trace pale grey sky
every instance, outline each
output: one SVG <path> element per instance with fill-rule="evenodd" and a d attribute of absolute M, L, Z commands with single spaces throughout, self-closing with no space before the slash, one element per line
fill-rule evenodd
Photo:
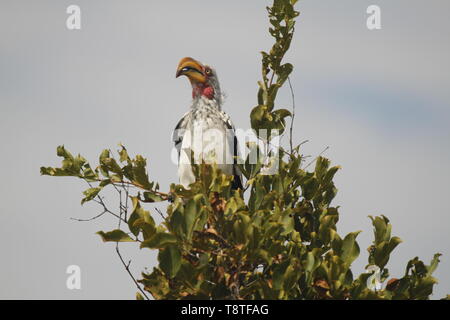
<path fill-rule="evenodd" d="M 189 82 L 173 77 L 179 58 L 190 55 L 215 67 L 227 96 L 224 108 L 232 117 L 237 127 L 247 128 L 249 112 L 256 102 L 257 81 L 260 76 L 260 51 L 271 47 L 264 1 L 108 1 L 104 0 L 50 1 L 1 0 L 0 5 L 0 119 L 2 184 L 0 188 L 0 247 L 1 253 L 0 298 L 56 298 L 67 299 L 116 298 L 133 299 L 136 289 L 116 258 L 113 245 L 102 243 L 95 232 L 114 228 L 114 220 L 107 219 L 86 223 L 73 222 L 69 217 L 88 218 L 99 212 L 94 203 L 80 207 L 81 192 L 85 187 L 80 181 L 39 176 L 39 166 L 57 165 L 56 146 L 62 144 L 75 153 L 79 152 L 94 162 L 102 148 L 115 148 L 120 141 L 131 153 L 141 153 L 149 159 L 150 176 L 165 188 L 176 179 L 176 169 L 170 160 L 170 134 L 177 121 L 190 106 Z M 367 261 L 366 249 L 373 238 L 369 215 L 384 214 L 391 219 L 394 234 L 405 240 L 394 253 L 389 265 L 392 276 L 401 277 L 408 260 L 417 255 L 427 263 L 435 252 L 443 253 L 436 277 L 440 280 L 433 297 L 440 298 L 450 292 L 450 245 L 448 197 L 450 174 L 449 126 L 450 114 L 450 22 L 447 17 L 450 7 L 449 1 L 373 0 L 302 0 L 298 5 L 301 12 L 294 41 L 287 59 L 296 66 L 292 76 L 297 106 L 295 136 L 297 141 L 309 139 L 304 152 L 313 156 L 329 145 L 326 156 L 343 167 L 336 180 L 339 193 L 335 203 L 342 207 L 338 229 L 341 234 L 357 230 L 363 231 L 359 238 L 362 254 L 353 267 L 355 275 L 363 272 Z M 132 269 L 137 274 L 144 266 L 153 267 L 156 253 L 124 244 L 126 256 L 133 257 Z M 66 9 L 69 4 L 78 4 L 82 11 L 82 30 L 70 31 L 65 28 Z M 370 31 L 366 28 L 366 7 L 371 4 L 380 5 L 382 12 L 382 30 Z M 82 271 L 82 290 L 66 289 L 66 266 L 78 264 Z M 290 107 L 290 93 L 282 90 L 279 107 Z"/>

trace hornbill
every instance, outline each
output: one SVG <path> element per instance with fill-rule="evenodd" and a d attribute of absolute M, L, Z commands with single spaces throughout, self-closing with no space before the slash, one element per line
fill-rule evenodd
<path fill-rule="evenodd" d="M 206 163 L 210 164 L 215 163 L 223 173 L 234 176 L 232 189 L 243 189 L 241 172 L 236 164 L 238 152 L 237 142 L 234 127 L 229 116 L 221 110 L 223 99 L 216 71 L 211 67 L 189 57 L 185 57 L 179 62 L 176 73 L 177 78 L 183 75 L 189 79 L 192 86 L 192 102 L 190 110 L 183 116 L 176 126 L 173 135 L 173 140 L 178 153 L 178 174 L 180 183 L 187 188 L 195 179 L 191 164 Z"/>

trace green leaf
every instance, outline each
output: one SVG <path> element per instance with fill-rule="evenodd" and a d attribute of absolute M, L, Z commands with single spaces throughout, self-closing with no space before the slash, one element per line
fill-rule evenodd
<path fill-rule="evenodd" d="M 252 109 L 250 116 L 251 121 L 251 125 L 253 129 L 258 130 L 258 129 L 263 128 L 264 122 L 265 119 L 266 121 L 267 113 L 267 106 L 263 105 L 258 105 Z"/>
<path fill-rule="evenodd" d="M 103 180 L 99 183 L 99 187 L 104 187 L 112 183 L 111 179 L 105 179 Z"/>
<path fill-rule="evenodd" d="M 84 191 L 83 193 L 85 196 L 81 201 L 82 206 L 85 202 L 86 202 L 90 201 L 96 197 L 102 189 L 101 187 L 92 187 L 94 188 L 90 188 Z"/>
<path fill-rule="evenodd" d="M 309 201 L 310 200 L 313 198 L 318 190 L 319 186 L 319 184 L 316 178 L 312 177 L 311 177 L 305 181 L 301 186 L 302 192 L 304 198 Z"/>
<path fill-rule="evenodd" d="M 335 167 L 330 168 L 327 172 L 323 178 L 322 184 L 326 185 L 331 183 L 336 173 L 342 167 L 338 166 L 333 166 Z"/>
<path fill-rule="evenodd" d="M 120 162 L 125 162 L 130 163 L 131 161 L 131 160 L 127 152 L 126 148 L 122 145 L 120 143 L 121 150 L 119 152 L 120 158 Z"/>
<path fill-rule="evenodd" d="M 157 193 L 145 191 L 144 193 L 143 191 L 143 198 L 145 198 L 141 201 L 149 203 L 158 202 L 164 201 L 164 200 L 161 195 L 157 194 Z"/>
<path fill-rule="evenodd" d="M 119 229 L 114 230 L 106 233 L 102 231 L 97 232 L 97 234 L 101 236 L 102 240 L 105 242 L 135 242 L 135 240 L 131 239 L 126 233 Z"/>
<path fill-rule="evenodd" d="M 183 221 L 184 231 L 187 237 L 189 240 L 192 233 L 192 230 L 197 214 L 199 211 L 199 207 L 195 200 L 191 199 L 187 204 L 184 211 L 184 219 Z"/>
<path fill-rule="evenodd" d="M 427 278 L 422 278 L 418 280 L 416 285 L 412 288 L 410 289 L 412 298 L 415 299 L 426 299 L 431 295 L 433 290 L 433 286 L 437 283 L 436 279 L 432 277 L 425 277 Z"/>
<path fill-rule="evenodd" d="M 279 76 L 277 80 L 277 84 L 280 86 L 282 86 L 287 79 L 290 74 L 293 70 L 293 65 L 289 63 L 283 64 L 285 65 L 280 66 L 278 73 L 279 73 Z"/>
<path fill-rule="evenodd" d="M 369 217 L 372 221 L 372 223 L 374 227 L 375 243 L 378 244 L 382 242 L 383 241 L 387 241 L 390 239 L 391 233 L 391 227 L 389 223 L 389 220 L 384 216 L 372 218 L 374 217 L 370 216 Z"/>
<path fill-rule="evenodd" d="M 136 236 L 142 231 L 145 240 L 151 237 L 156 233 L 156 229 L 155 222 L 148 211 L 144 210 L 141 206 L 138 197 L 131 197 L 132 202 L 133 206 L 132 212 L 128 220 L 128 225 L 131 232 Z"/>
<path fill-rule="evenodd" d="M 148 176 L 146 170 L 146 159 L 139 155 L 137 155 L 134 161 L 134 165 L 132 169 L 134 177 L 134 182 L 140 185 L 143 189 L 147 190 L 151 190 L 152 189 L 152 185 L 150 184 Z"/>
<path fill-rule="evenodd" d="M 429 268 L 428 266 L 428 271 L 427 275 L 430 276 L 431 276 L 436 269 L 440 261 L 439 258 L 441 255 L 440 253 L 436 253 L 433 258 L 431 262 Z"/>
<path fill-rule="evenodd" d="M 283 286 L 285 279 L 285 274 L 287 269 L 289 265 L 289 260 L 286 260 L 274 268 L 273 277 L 273 281 L 272 285 L 275 290 L 281 290 Z"/>
<path fill-rule="evenodd" d="M 284 119 L 284 118 L 292 116 L 291 112 L 289 110 L 285 109 L 278 109 L 274 111 L 273 110 L 272 114 L 277 115 L 275 116 L 279 119 Z"/>
<path fill-rule="evenodd" d="M 89 164 L 87 164 L 86 166 L 85 164 L 85 169 L 83 171 L 83 178 L 90 182 L 97 181 L 98 179 L 99 178 L 97 173 L 93 171 Z"/>
<path fill-rule="evenodd" d="M 330 161 L 327 159 L 323 157 L 319 156 L 316 161 L 315 174 L 318 180 L 321 181 L 326 174 L 328 170 L 327 170 L 330 164 Z"/>
<path fill-rule="evenodd" d="M 284 231 L 283 231 L 281 235 L 287 235 L 294 231 L 294 220 L 292 212 L 289 208 L 283 215 L 282 220 L 281 218 L 281 223 L 283 226 Z"/>
<path fill-rule="evenodd" d="M 105 160 L 110 157 L 110 153 L 108 149 L 104 149 L 101 153 L 99 157 L 99 165 L 100 171 L 103 176 L 107 178 L 109 178 L 109 171 L 107 165 L 106 166 Z"/>
<path fill-rule="evenodd" d="M 58 176 L 74 176 L 74 174 L 60 168 L 45 167 L 41 167 L 40 170 L 41 175 Z"/>
<path fill-rule="evenodd" d="M 175 235 L 170 233 L 160 232 L 158 232 L 155 234 L 150 238 L 142 242 L 140 247 L 143 248 L 147 248 L 154 249 L 163 248 L 169 245 L 177 243 L 177 239 Z"/>
<path fill-rule="evenodd" d="M 353 232 L 348 234 L 344 239 L 342 243 L 341 254 L 341 259 L 345 262 L 347 266 L 350 266 L 355 259 L 359 256 L 360 250 L 358 243 L 357 244 L 356 239 L 357 235 L 362 231 L 356 231 L 358 232 Z"/>
<path fill-rule="evenodd" d="M 40 168 L 40 172 L 42 175 L 59 176 L 69 176 L 82 177 L 82 169 L 85 165 L 85 169 L 90 167 L 86 163 L 86 159 L 79 155 L 77 157 L 73 157 L 71 153 L 64 148 L 64 146 L 57 146 L 57 155 L 64 158 L 62 162 L 61 168 L 43 167 Z M 89 171 L 87 177 L 89 180 Z"/>
<path fill-rule="evenodd" d="M 170 289 L 168 280 L 163 274 L 159 268 L 154 268 L 152 273 L 150 274 L 143 273 L 142 275 L 143 279 L 137 281 L 141 283 L 145 286 L 145 290 L 151 293 L 154 298 L 159 300 L 163 299 L 169 295 L 171 290 Z"/>
<path fill-rule="evenodd" d="M 391 252 L 403 241 L 399 238 L 397 237 L 393 237 L 388 241 L 383 241 L 379 243 L 374 248 L 373 256 L 374 260 L 374 263 L 380 267 L 381 269 L 385 267 L 389 260 Z"/>
<path fill-rule="evenodd" d="M 170 278 L 174 278 L 180 269 L 181 265 L 181 253 L 177 246 L 173 245 L 169 245 L 165 248 L 160 250 L 158 256 L 159 266 L 164 273 Z"/>
<path fill-rule="evenodd" d="M 114 158 L 105 158 L 103 161 L 108 170 L 114 173 L 115 173 L 121 178 L 123 175 L 121 167 L 120 167 Z"/>
<path fill-rule="evenodd" d="M 66 150 L 64 146 L 58 146 L 57 149 L 57 156 L 62 157 L 67 160 L 74 160 L 74 159 L 72 155 L 69 151 Z"/>
<path fill-rule="evenodd" d="M 307 272 L 311 272 L 315 270 L 320 262 L 320 261 L 315 259 L 314 253 L 310 251 L 310 252 L 307 253 L 307 255 L 304 267 Z"/>
<path fill-rule="evenodd" d="M 145 300 L 142 294 L 138 292 L 136 294 L 136 300 Z"/>

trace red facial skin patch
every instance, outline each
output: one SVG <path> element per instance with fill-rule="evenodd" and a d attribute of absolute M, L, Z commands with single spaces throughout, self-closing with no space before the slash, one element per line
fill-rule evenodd
<path fill-rule="evenodd" d="M 208 86 L 203 89 L 202 95 L 209 99 L 213 99 L 214 97 L 214 89 L 212 87 Z"/>
<path fill-rule="evenodd" d="M 208 85 L 198 85 L 193 88 L 193 93 L 192 91 L 193 98 L 195 98 L 200 95 L 201 95 L 207 98 L 208 99 L 213 99 L 214 97 L 215 91 L 214 93 L 214 88 Z"/>

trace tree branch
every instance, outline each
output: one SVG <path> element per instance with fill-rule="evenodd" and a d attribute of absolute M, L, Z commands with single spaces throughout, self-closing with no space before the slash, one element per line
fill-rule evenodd
<path fill-rule="evenodd" d="M 120 252 L 119 247 L 119 242 L 117 242 L 116 245 L 116 252 L 119 258 L 125 269 L 131 278 L 138 289 L 141 293 L 146 299 L 146 300 L 150 300 L 150 299 L 146 294 L 145 292 L 141 287 L 131 272 L 130 269 L 131 260 L 127 263 L 126 264 Z"/>
<path fill-rule="evenodd" d="M 293 151 L 293 126 L 295 115 L 296 108 L 295 107 L 295 98 L 293 88 L 290 79 L 289 75 L 288 78 L 288 82 L 291 94 L 292 102 L 292 112 L 290 130 L 290 139 L 289 137 L 290 150 L 291 154 Z"/>

